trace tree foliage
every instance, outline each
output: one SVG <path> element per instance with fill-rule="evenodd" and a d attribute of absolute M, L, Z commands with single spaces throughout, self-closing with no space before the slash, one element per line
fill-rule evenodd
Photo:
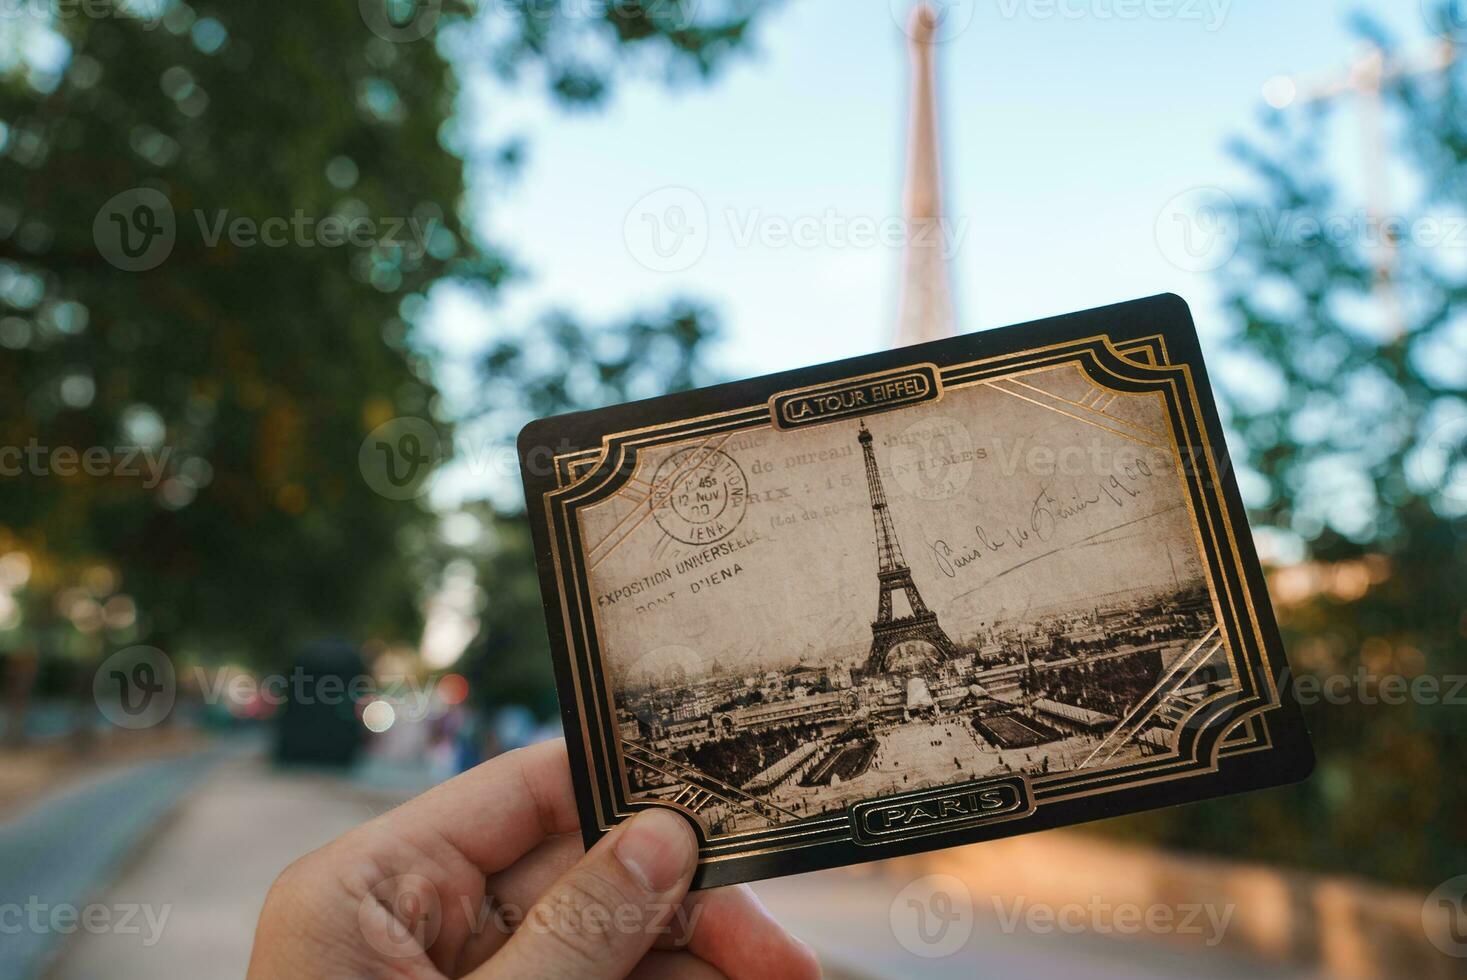
<path fill-rule="evenodd" d="M 387 639 L 415 639 L 420 581 L 409 558 L 432 516 L 420 502 L 394 500 L 373 491 L 357 463 L 367 433 L 395 416 L 423 417 L 448 430 L 429 350 L 415 331 L 433 285 L 455 279 L 491 295 L 513 279 L 512 248 L 484 240 L 465 213 L 460 80 L 466 66 L 491 65 L 503 88 L 536 80 L 564 103 L 600 101 L 618 71 L 659 69 L 672 80 L 705 78 L 743 39 L 763 0 L 705 5 L 675 0 L 568 5 L 516 0 L 470 8 L 363 0 L 237 4 L 139 0 L 131 6 L 65 4 L 48 13 L 33 4 L 0 28 L 0 447 L 145 447 L 167 457 L 157 481 L 127 475 L 110 463 L 100 475 L 51 462 L 0 477 L 0 552 L 24 556 L 9 570 L 24 608 L 0 624 L 0 646 L 63 648 L 81 636 L 90 655 L 107 643 L 146 642 L 208 656 L 277 661 L 296 637 L 329 627 Z M 161 215 L 172 219 L 175 241 L 156 266 L 130 272 L 104 244 L 110 221 L 141 237 Z M 475 177 L 506 182 L 521 153 L 507 143 Z M 124 602 L 99 620 L 107 600 L 125 594 L 139 612 L 130 626 Z M 432 13 L 422 32 L 396 30 L 413 11 Z M 365 232 L 332 244 L 326 220 Z M 165 208 L 137 212 L 139 191 L 160 194 Z M 576 362 L 584 333 L 562 352 Z"/>
<path fill-rule="evenodd" d="M 515 431 L 531 418 L 599 407 L 701 386 L 720 380 L 708 362 L 709 347 L 719 336 L 718 320 L 709 310 L 689 301 L 679 299 L 663 310 L 588 329 L 559 313 L 549 314 L 538 328 L 522 336 L 503 339 L 486 352 L 479 365 L 486 395 L 477 412 L 499 431 Z M 475 556 L 486 595 L 480 633 L 463 668 L 484 705 L 521 704 L 545 718 L 555 715 L 555 688 L 529 526 L 522 508 L 496 509 L 486 505 L 474 509 L 489 531 L 489 544 Z M 488 384 L 490 378 L 514 377 L 514 386 Z"/>
<path fill-rule="evenodd" d="M 1126 820 L 1181 846 L 1356 873 L 1430 887 L 1467 861 L 1467 790 L 1457 772 L 1457 755 L 1466 733 L 1467 586 L 1467 237 L 1467 67 L 1460 54 L 1444 72 L 1404 72 L 1401 48 L 1373 24 L 1360 25 L 1365 37 L 1383 53 L 1382 97 L 1395 178 L 1389 214 L 1344 192 L 1355 158 L 1333 151 L 1354 115 L 1345 101 L 1268 114 L 1262 136 L 1236 147 L 1258 178 L 1255 191 L 1237 197 L 1240 233 L 1238 255 L 1222 269 L 1225 303 L 1236 332 L 1227 342 L 1228 356 L 1243 359 L 1245 380 L 1227 392 L 1255 522 L 1299 553 L 1272 577 L 1276 602 L 1319 759 L 1316 776 L 1299 786 Z"/>

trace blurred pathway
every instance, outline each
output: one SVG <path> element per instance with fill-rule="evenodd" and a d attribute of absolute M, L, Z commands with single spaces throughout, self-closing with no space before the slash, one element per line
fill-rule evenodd
<path fill-rule="evenodd" d="M 949 955 L 926 958 L 901 945 L 893 924 L 892 907 L 914 875 L 902 876 L 886 865 L 876 865 L 814 873 L 756 883 L 752 885 L 778 920 L 820 952 L 823 959 L 852 980 L 880 980 L 918 976 L 928 980 L 996 980 L 1016 977 L 1073 980 L 1173 980 L 1183 977 L 1199 980 L 1301 980 L 1310 976 L 1235 958 L 1224 951 L 1171 944 L 1164 940 L 1113 938 L 1087 933 L 1004 931 L 991 905 L 975 894 L 970 937 Z M 914 948 L 923 947 L 908 937 Z"/>
<path fill-rule="evenodd" d="M 278 772 L 257 758 L 236 756 L 219 765 L 100 900 L 110 906 L 137 902 L 167 915 L 158 941 L 148 944 L 146 926 L 140 934 L 74 934 L 48 975 L 54 980 L 195 980 L 200 977 L 242 976 L 247 965 L 256 917 L 270 883 L 289 862 L 404 798 L 405 786 L 387 791 L 334 775 Z M 891 909 L 906 881 L 889 866 L 877 865 L 758 883 L 755 887 L 780 920 L 819 950 L 831 980 L 873 980 L 916 976 L 970 980 L 1013 976 L 1086 980 L 1160 980 L 1178 977 L 1259 979 L 1299 977 L 1235 959 L 1221 951 L 1088 935 L 1036 934 L 1021 929 L 1005 933 L 979 896 L 972 935 L 949 956 L 925 960 L 901 944 L 892 925 Z"/>
<path fill-rule="evenodd" d="M 0 980 L 18 980 L 36 975 L 49 955 L 67 938 L 67 930 L 81 927 L 57 908 L 78 908 L 97 897 L 96 891 L 118 874 L 140 840 L 148 835 L 197 781 L 230 751 L 217 746 L 176 757 L 110 769 L 86 776 L 19 811 L 0 827 L 0 899 L 7 907 L 0 921 Z"/>
<path fill-rule="evenodd" d="M 76 932 L 47 976 L 83 980 L 196 980 L 207 977 L 243 977 L 247 966 L 256 920 L 270 883 L 288 863 L 410 796 L 397 788 L 384 791 L 335 774 L 275 770 L 259 756 L 235 756 L 219 766 L 177 812 L 164 833 L 156 837 L 100 900 L 111 907 L 137 903 L 155 910 L 155 919 L 166 914 L 158 941 L 150 943 L 146 923 L 140 934 Z"/>

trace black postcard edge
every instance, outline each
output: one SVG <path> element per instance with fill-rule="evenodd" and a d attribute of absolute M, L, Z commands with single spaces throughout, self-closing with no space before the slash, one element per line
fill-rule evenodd
<path fill-rule="evenodd" d="M 1157 334 L 1164 335 L 1174 362 L 1189 367 L 1201 411 L 1198 418 L 1217 461 L 1224 509 L 1236 528 L 1248 527 L 1190 309 L 1178 295 L 1165 294 L 1099 308 L 610 407 L 535 420 L 521 430 L 518 446 L 534 545 L 576 798 L 583 819 L 582 834 L 588 848 L 606 832 L 595 825 L 594 778 L 582 744 L 581 723 L 548 530 L 539 501 L 557 487 L 551 456 L 599 448 L 605 435 L 641 424 L 682 419 L 733 405 L 765 404 L 781 392 L 833 384 L 856 376 L 889 373 L 911 365 L 961 363 L 1105 333 L 1117 344 Z M 1152 785 L 1117 789 L 1096 798 L 1054 801 L 1021 818 L 877 844 L 842 841 L 768 855 L 739 856 L 700 866 L 694 887 L 707 887 L 834 867 L 1022 834 L 1297 782 L 1313 770 L 1314 758 L 1306 726 L 1289 681 L 1289 669 L 1251 534 L 1241 533 L 1235 542 L 1278 688 L 1279 704 L 1268 712 L 1276 737 L 1269 751 L 1232 758 L 1224 770 Z"/>

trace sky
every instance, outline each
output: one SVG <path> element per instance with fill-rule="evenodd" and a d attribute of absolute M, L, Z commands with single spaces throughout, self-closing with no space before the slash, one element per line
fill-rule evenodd
<path fill-rule="evenodd" d="M 674 296 L 696 297 L 718 310 L 726 331 L 715 360 L 730 377 L 743 377 L 870 352 L 890 344 L 898 295 L 900 246 L 860 238 L 857 231 L 899 218 L 907 89 L 906 0 L 791 0 L 761 20 L 751 52 L 736 59 L 712 85 L 669 88 L 657 79 L 623 80 L 602 112 L 566 114 L 523 89 L 480 96 L 483 111 L 468 123 L 478 139 L 527 138 L 529 158 L 515 187 L 475 193 L 474 219 L 486 235 L 509 246 L 530 275 L 490 309 L 451 288 L 436 291 L 426 322 L 426 336 L 450 354 L 445 383 L 463 385 L 454 367 L 489 340 L 558 307 L 595 323 L 662 306 Z M 1352 11 L 1363 9 L 1418 46 L 1433 40 L 1418 0 L 1347 4 L 1313 0 L 965 0 L 953 6 L 938 63 L 948 223 L 960 331 L 967 332 L 1169 291 L 1190 301 L 1210 359 L 1227 350 L 1227 336 L 1210 273 L 1177 252 L 1174 212 L 1203 188 L 1248 189 L 1250 177 L 1225 149 L 1229 138 L 1256 132 L 1265 83 L 1279 73 L 1326 80 L 1342 76 L 1360 51 L 1348 23 Z M 1346 113 L 1335 152 L 1346 187 L 1363 177 L 1364 151 L 1353 113 Z M 469 495 L 477 474 L 447 480 Z M 663 233 L 661 257 L 649 236 Z"/>

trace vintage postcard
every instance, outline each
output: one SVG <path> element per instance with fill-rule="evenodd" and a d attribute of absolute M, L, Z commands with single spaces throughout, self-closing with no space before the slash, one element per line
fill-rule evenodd
<path fill-rule="evenodd" d="M 697 824 L 702 844 L 701 886 L 767 877 L 1040 829 L 1299 779 L 1313 765 L 1307 734 L 1286 686 L 1286 666 L 1185 303 L 1166 296 L 589 413 L 535 421 L 521 434 L 520 449 L 567 734 L 588 843 L 639 807 L 672 806 Z"/>

